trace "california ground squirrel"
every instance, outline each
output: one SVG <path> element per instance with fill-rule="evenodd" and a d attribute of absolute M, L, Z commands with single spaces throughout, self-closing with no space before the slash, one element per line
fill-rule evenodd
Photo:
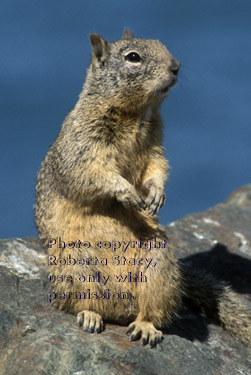
<path fill-rule="evenodd" d="M 156 40 L 145 40 L 136 38 L 126 29 L 121 40 L 111 43 L 107 42 L 98 34 L 91 34 L 92 58 L 83 89 L 76 106 L 67 117 L 57 138 L 49 150 L 43 162 L 37 179 L 36 194 L 36 223 L 40 237 L 48 250 L 48 270 L 54 291 L 49 297 L 58 308 L 77 314 L 77 321 L 86 331 L 99 333 L 104 329 L 103 320 L 125 324 L 130 323 L 127 331 L 130 335 L 130 340 L 141 338 L 143 345 L 149 342 L 152 347 L 162 339 L 162 333 L 159 329 L 170 322 L 179 309 L 184 294 L 202 307 L 208 312 L 220 320 L 224 326 L 245 344 L 251 343 L 249 316 L 239 297 L 228 287 L 211 277 L 181 264 L 176 260 L 163 228 L 159 225 L 156 213 L 165 201 L 164 189 L 168 174 L 168 163 L 164 155 L 162 143 L 162 122 L 158 110 L 161 103 L 177 80 L 179 65 L 163 44 Z"/>

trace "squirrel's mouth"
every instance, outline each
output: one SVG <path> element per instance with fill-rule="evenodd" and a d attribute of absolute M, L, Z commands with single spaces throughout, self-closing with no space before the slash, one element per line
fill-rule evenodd
<path fill-rule="evenodd" d="M 167 83 L 164 87 L 163 86 L 161 90 L 163 93 L 167 93 L 170 88 L 174 86 L 177 82 L 177 80 L 178 80 L 176 76 L 173 76 L 168 83 L 168 85 Z"/>
<path fill-rule="evenodd" d="M 159 90 L 161 94 L 167 94 L 169 90 L 170 86 L 169 84 L 167 85 L 166 85 Z"/>
<path fill-rule="evenodd" d="M 166 95 L 171 87 L 172 87 L 176 84 L 178 79 L 177 78 L 174 74 L 169 81 L 162 86 L 158 88 L 157 93 L 158 91 L 158 94 L 162 95 Z"/>

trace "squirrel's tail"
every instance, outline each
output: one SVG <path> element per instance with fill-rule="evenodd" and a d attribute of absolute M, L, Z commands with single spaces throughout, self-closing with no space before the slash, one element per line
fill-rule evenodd
<path fill-rule="evenodd" d="M 203 310 L 208 316 L 218 320 L 226 330 L 247 346 L 251 347 L 251 309 L 248 305 L 248 300 L 246 304 L 242 298 L 231 289 L 225 282 L 221 282 L 212 275 L 192 267 L 181 262 L 181 270 L 184 283 L 184 288 L 185 296 Z"/>

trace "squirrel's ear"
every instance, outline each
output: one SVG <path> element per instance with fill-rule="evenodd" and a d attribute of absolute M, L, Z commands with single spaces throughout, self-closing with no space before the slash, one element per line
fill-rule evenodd
<path fill-rule="evenodd" d="M 128 29 L 125 29 L 122 36 L 122 39 L 125 40 L 133 39 L 134 37 L 133 33 Z"/>
<path fill-rule="evenodd" d="M 93 58 L 94 57 L 95 57 L 99 60 L 104 54 L 107 48 L 107 42 L 98 34 L 94 34 L 90 35 L 90 40 L 92 47 Z"/>

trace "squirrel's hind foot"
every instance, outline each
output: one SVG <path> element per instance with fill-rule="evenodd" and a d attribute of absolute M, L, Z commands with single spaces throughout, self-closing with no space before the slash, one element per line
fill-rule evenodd
<path fill-rule="evenodd" d="M 83 330 L 86 332 L 91 333 L 99 333 L 103 331 L 104 329 L 104 325 L 102 317 L 98 314 L 92 311 L 84 310 L 77 314 L 77 322 L 79 326 L 83 326 Z"/>
<path fill-rule="evenodd" d="M 138 321 L 136 320 L 128 326 L 126 333 L 126 334 L 130 334 L 129 340 L 134 341 L 141 338 L 140 342 L 141 341 L 142 345 L 147 345 L 145 344 L 149 343 L 151 348 L 155 347 L 157 343 L 161 343 L 163 339 L 163 335 L 161 331 L 156 329 L 152 323 L 150 322 L 142 321 Z"/>

